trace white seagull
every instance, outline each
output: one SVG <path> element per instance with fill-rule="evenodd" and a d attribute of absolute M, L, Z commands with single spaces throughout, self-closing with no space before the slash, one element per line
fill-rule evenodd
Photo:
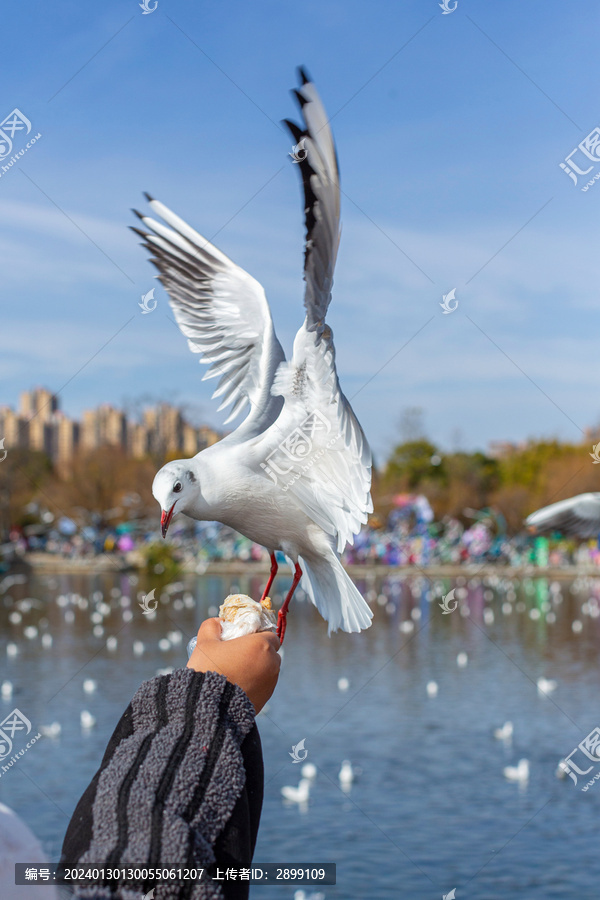
<path fill-rule="evenodd" d="M 511 741 L 513 734 L 513 723 L 510 721 L 506 721 L 503 726 L 494 730 L 494 735 L 495 739 L 507 742 Z"/>
<path fill-rule="evenodd" d="M 281 788 L 283 799 L 290 803 L 306 804 L 309 798 L 310 792 L 310 780 L 306 778 L 302 778 L 297 787 L 289 786 L 285 786 Z"/>
<path fill-rule="evenodd" d="M 517 766 L 508 766 L 503 769 L 503 774 L 507 780 L 517 782 L 524 785 L 529 779 L 529 761 L 526 759 L 520 759 Z"/>
<path fill-rule="evenodd" d="M 295 338 L 292 358 L 288 363 L 275 333 L 268 303 L 262 285 L 161 203 L 146 195 L 152 210 L 165 224 L 137 213 L 147 231 L 132 229 L 142 237 L 170 299 L 174 317 L 189 346 L 209 367 L 203 379 L 221 377 L 213 396 L 222 398 L 220 409 L 233 404 L 227 423 L 249 406 L 247 417 L 230 435 L 190 459 L 168 462 L 155 476 L 152 491 L 162 510 L 161 524 L 164 537 L 176 511 L 195 519 L 221 522 L 269 549 L 272 569 L 262 599 L 268 595 L 278 569 L 275 552 L 281 551 L 294 562 L 294 578 L 278 616 L 277 634 L 283 640 L 289 603 L 300 580 L 307 595 L 329 624 L 329 631 L 357 632 L 370 626 L 373 613 L 341 565 L 339 555 L 365 522 L 371 510 L 371 454 L 368 442 L 338 381 L 332 332 L 325 320 L 330 299 L 340 234 L 340 194 L 336 150 L 326 114 L 314 85 L 301 69 L 301 85 L 294 93 L 300 106 L 304 127 L 285 121 L 301 151 L 294 156 L 303 180 L 306 236 L 304 262 L 306 317 Z"/>
<path fill-rule="evenodd" d="M 587 492 L 549 505 L 529 515 L 525 521 L 526 526 L 536 533 L 558 531 L 568 535 L 574 535 L 582 538 L 595 537 L 600 533 L 600 492 Z"/>
<path fill-rule="evenodd" d="M 350 761 L 345 759 L 342 763 L 341 768 L 339 772 L 338 777 L 342 790 L 347 793 L 349 792 L 354 781 L 354 772 Z"/>

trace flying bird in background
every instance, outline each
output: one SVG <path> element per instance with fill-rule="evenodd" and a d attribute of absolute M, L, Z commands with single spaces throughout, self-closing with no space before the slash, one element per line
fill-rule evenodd
<path fill-rule="evenodd" d="M 299 582 L 332 630 L 357 632 L 371 625 L 371 610 L 343 568 L 339 555 L 371 513 L 371 452 L 364 433 L 338 383 L 332 332 L 325 320 L 330 300 L 340 233 L 340 193 L 336 150 L 327 117 L 312 80 L 300 69 L 301 86 L 293 92 L 299 104 L 303 122 L 302 127 L 285 120 L 297 146 L 302 142 L 303 153 L 295 160 L 303 180 L 305 226 L 304 281 L 305 320 L 296 335 L 291 359 L 288 363 L 275 332 L 263 286 L 164 205 L 146 195 L 156 219 L 136 213 L 147 230 L 132 229 L 142 237 L 169 297 L 174 317 L 192 352 L 201 354 L 200 362 L 209 366 L 203 379 L 220 378 L 213 396 L 221 398 L 220 409 L 233 405 L 227 423 L 247 408 L 247 415 L 236 430 L 192 458 L 168 462 L 155 476 L 152 491 L 162 510 L 161 526 L 164 538 L 174 515 L 180 511 L 195 519 L 219 521 L 267 548 L 271 559 L 271 573 L 261 599 L 266 599 L 278 569 L 275 552 L 282 551 L 295 565 L 292 584 L 278 615 L 277 634 L 283 640 L 289 603 Z"/>
<path fill-rule="evenodd" d="M 591 492 L 578 495 L 552 504 L 534 512 L 525 521 L 526 526 L 538 533 L 559 531 L 566 535 L 571 535 L 583 538 L 597 537 L 600 532 L 600 492 Z"/>

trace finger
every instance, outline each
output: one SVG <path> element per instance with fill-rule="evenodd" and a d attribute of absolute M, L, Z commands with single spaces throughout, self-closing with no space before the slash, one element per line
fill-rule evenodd
<path fill-rule="evenodd" d="M 274 632 L 264 632 L 260 634 L 272 648 L 276 652 L 278 651 L 281 645 L 279 640 L 277 636 Z"/>
<path fill-rule="evenodd" d="M 216 618 L 209 618 L 202 623 L 198 631 L 197 638 L 198 642 L 206 640 L 221 640 L 222 636 L 221 619 L 214 617 Z"/>

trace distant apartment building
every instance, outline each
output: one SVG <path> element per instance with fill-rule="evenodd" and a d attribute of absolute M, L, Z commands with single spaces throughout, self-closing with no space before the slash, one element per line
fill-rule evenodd
<path fill-rule="evenodd" d="M 146 456 L 149 452 L 148 430 L 143 424 L 133 422 L 128 424 L 128 453 L 135 458 L 141 458 Z"/>
<path fill-rule="evenodd" d="M 180 411 L 166 403 L 162 403 L 157 406 L 144 410 L 143 423 L 147 429 L 150 453 L 171 454 L 183 449 L 183 430 L 184 422 Z"/>
<path fill-rule="evenodd" d="M 8 406 L 0 406 L 0 439 L 4 438 L 6 450 L 12 447 L 45 452 L 62 469 L 79 450 L 87 452 L 106 446 L 118 447 L 134 458 L 142 458 L 150 454 L 159 456 L 168 455 L 192 456 L 219 440 L 223 436 L 207 426 L 193 426 L 185 420 L 180 410 L 166 402 L 143 410 L 142 422 L 129 420 L 125 413 L 109 404 L 102 404 L 95 409 L 83 411 L 81 423 L 73 420 L 60 410 L 58 396 L 44 388 L 38 387 L 20 395 L 18 413 Z"/>
<path fill-rule="evenodd" d="M 0 409 L 0 437 L 4 438 L 5 448 L 15 447 L 23 449 L 28 447 L 29 429 L 29 424 L 27 420 L 13 411 L 9 406 L 2 406 Z"/>
<path fill-rule="evenodd" d="M 29 420 L 35 417 L 40 420 L 46 422 L 51 421 L 53 413 L 57 412 L 59 408 L 58 396 L 44 388 L 38 387 L 33 390 L 21 393 L 20 398 L 20 407 L 19 411 L 20 415 Z"/>
<path fill-rule="evenodd" d="M 57 412 L 54 424 L 52 439 L 52 450 L 50 455 L 58 464 L 63 465 L 70 461 L 78 449 L 80 442 L 80 425 L 66 416 L 62 412 Z"/>
<path fill-rule="evenodd" d="M 81 427 L 81 447 L 85 450 L 91 450 L 105 445 L 115 446 L 127 451 L 127 420 L 124 413 L 108 404 L 103 404 L 96 409 L 84 411 Z"/>

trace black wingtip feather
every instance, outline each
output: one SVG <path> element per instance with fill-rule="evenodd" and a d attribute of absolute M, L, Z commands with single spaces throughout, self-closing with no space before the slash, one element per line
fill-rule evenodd
<path fill-rule="evenodd" d="M 131 210 L 134 214 L 136 216 L 141 220 L 143 220 L 144 216 L 137 210 L 133 208 Z"/>
<path fill-rule="evenodd" d="M 134 226 L 128 226 L 130 230 L 131 230 L 139 236 L 145 239 L 149 236 L 149 233 L 141 230 Z"/>
<path fill-rule="evenodd" d="M 312 78 L 308 74 L 304 66 L 299 66 L 297 70 L 298 75 L 303 85 L 308 83 L 312 83 Z"/>
<path fill-rule="evenodd" d="M 148 202 L 153 202 L 155 198 L 152 197 L 149 193 L 145 192 L 144 191 L 144 196 Z"/>
<path fill-rule="evenodd" d="M 291 92 L 295 97 L 301 109 L 309 102 L 307 99 L 305 99 L 298 89 L 293 89 Z"/>
<path fill-rule="evenodd" d="M 297 124 L 292 121 L 288 119 L 283 119 L 282 123 L 288 128 L 297 144 L 302 137 L 306 136 L 306 134 Z"/>

